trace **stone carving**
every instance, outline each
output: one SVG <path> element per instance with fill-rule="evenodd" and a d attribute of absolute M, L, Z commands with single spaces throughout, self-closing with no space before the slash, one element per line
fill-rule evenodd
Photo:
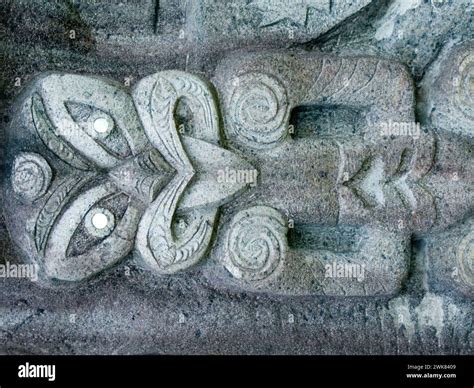
<path fill-rule="evenodd" d="M 328 13 L 330 10 L 331 4 L 330 0 L 307 0 L 293 1 L 281 0 L 270 3 L 262 0 L 255 0 L 248 5 L 255 6 L 263 12 L 264 17 L 260 24 L 260 27 L 267 27 L 286 19 L 297 24 L 306 26 L 310 9 L 314 9 Z"/>
<path fill-rule="evenodd" d="M 409 274 L 413 236 L 443 232 L 470 217 L 472 201 L 456 201 L 457 196 L 472 199 L 472 164 L 465 165 L 465 160 L 472 160 L 470 140 L 427 122 L 421 131 L 414 119 L 414 92 L 411 78 L 402 66 L 369 57 L 346 58 L 329 55 L 270 51 L 265 53 L 240 53 L 221 59 L 211 83 L 195 75 L 174 70 L 155 73 L 138 81 L 130 94 L 111 82 L 93 77 L 52 73 L 37 79 L 24 95 L 14 125 L 26 128 L 25 140 L 15 142 L 15 132 L 9 133 L 16 145 L 9 152 L 11 184 L 5 188 L 10 207 L 21 212 L 8 215 L 13 237 L 29 259 L 41 265 L 48 280 L 80 281 L 106 269 L 132 253 L 135 262 L 160 275 L 171 275 L 205 262 L 202 275 L 249 290 L 288 294 L 357 295 L 363 296 L 397 294 Z M 316 133 L 302 133 L 290 126 L 292 114 L 302 107 L 309 112 L 327 108 L 342 109 L 355 125 L 318 138 Z M 453 83 L 453 100 L 462 103 L 465 121 L 471 95 L 461 88 L 470 88 L 470 50 L 460 56 L 460 78 Z M 455 255 L 463 290 L 472 289 L 472 238 L 467 233 Z M 179 110 L 189 111 L 188 124 L 179 124 Z M 34 172 L 36 179 L 27 185 L 25 176 Z M 251 170 L 259 181 L 243 179 Z"/>
<path fill-rule="evenodd" d="M 463 112 L 465 116 L 471 120 L 474 120 L 474 104 L 473 100 L 474 88 L 474 54 L 471 52 L 466 55 L 462 60 L 459 66 L 459 75 L 454 79 L 454 83 L 456 103 L 456 107 Z"/>
<path fill-rule="evenodd" d="M 200 210 L 192 210 L 193 222 L 179 240 L 175 240 L 172 234 L 172 221 L 180 200 L 186 188 L 195 175 L 196 171 L 187 156 L 179 138 L 173 115 L 179 99 L 186 98 L 199 123 L 196 123 L 202 131 L 202 137 L 211 143 L 194 140 L 206 158 L 219 154 L 219 149 L 211 144 L 219 141 L 217 109 L 206 84 L 196 77 L 178 72 L 165 72 L 157 75 L 148 77 L 141 81 L 135 90 L 134 95 L 144 126 L 145 131 L 150 141 L 160 152 L 175 170 L 177 174 L 145 211 L 137 233 L 137 250 L 144 261 L 159 273 L 172 273 L 185 268 L 199 261 L 208 248 L 217 212 L 216 202 L 221 201 L 225 198 L 213 198 L 212 193 L 203 205 L 209 205 Z M 210 181 L 204 183 L 210 191 L 216 193 L 218 197 L 222 194 L 215 188 L 210 187 Z M 206 160 L 200 166 L 204 177 L 206 177 Z M 237 184 L 234 189 L 238 191 L 242 188 Z M 226 165 L 228 161 L 221 159 L 222 165 Z"/>
<path fill-rule="evenodd" d="M 13 164 L 12 179 L 12 185 L 13 189 L 18 195 L 23 197 L 28 200 L 33 201 L 44 194 L 51 183 L 52 175 L 51 169 L 46 161 L 39 155 L 32 153 L 20 153 L 15 159 Z"/>
<path fill-rule="evenodd" d="M 426 238 L 426 251 L 424 258 L 427 262 L 427 269 L 429 286 L 436 291 L 447 290 L 451 293 L 465 295 L 471 298 L 474 294 L 474 283 L 473 266 L 474 260 L 473 253 L 473 218 L 469 217 L 466 221 L 446 230 L 431 235 Z"/>
<path fill-rule="evenodd" d="M 431 121 L 434 125 L 455 132 L 471 136 L 474 118 L 474 104 L 473 100 L 474 90 L 474 65 L 473 42 L 467 42 L 463 44 L 449 44 L 443 49 L 435 63 L 430 67 L 422 82 L 422 101 L 420 113 L 426 121 Z"/>
<path fill-rule="evenodd" d="M 284 87 L 277 79 L 268 76 L 262 73 L 247 73 L 233 80 L 234 89 L 229 102 L 231 118 L 229 124 L 229 131 L 233 131 L 234 138 L 238 141 L 243 141 L 246 145 L 260 148 L 274 144 L 284 139 L 288 133 L 289 110 L 287 93 Z"/>
<path fill-rule="evenodd" d="M 279 293 L 300 294 L 312 293 L 330 295 L 372 295 L 397 293 L 406 278 L 411 254 L 410 239 L 413 234 L 435 232 L 456 224 L 470 214 L 472 208 L 464 200 L 456 202 L 454 192 L 462 198 L 472 198 L 472 175 L 461 161 L 472 159 L 469 140 L 451 136 L 441 129 L 425 127 L 423 132 L 414 120 L 414 93 L 411 79 L 402 67 L 372 58 L 340 58 L 328 55 L 292 54 L 269 52 L 240 54 L 223 59 L 217 69 L 214 80 L 223 103 L 225 130 L 231 146 L 253 156 L 261 177 L 260 185 L 251 200 L 237 199 L 244 206 L 261 203 L 286 212 L 295 225 L 284 264 L 264 282 L 238 275 L 241 284 L 250 289 Z M 300 135 L 296 127 L 292 136 L 284 136 L 270 143 L 260 136 L 249 136 L 236 130 L 236 112 L 240 112 L 235 95 L 236 88 L 243 95 L 264 95 L 265 86 L 260 81 L 263 68 L 266 79 L 276 79 L 287 97 L 278 99 L 291 111 L 299 107 L 345 106 L 356 111 L 363 119 L 356 131 L 342 132 L 319 139 L 314 135 Z M 271 104 L 263 103 L 254 98 L 250 109 L 273 112 Z M 364 281 L 353 280 L 358 276 L 336 276 L 339 270 L 363 275 Z M 328 239 L 323 246 L 320 239 L 329 229 L 335 237 L 333 244 Z M 410 128 L 406 133 L 390 131 L 393 122 L 400 128 L 407 124 Z M 239 83 L 239 77 L 254 74 L 254 83 Z M 230 253 L 217 247 L 214 257 L 218 260 Z M 224 226 L 223 236 L 231 234 L 232 227 Z M 209 277 L 216 277 L 215 271 L 209 271 Z M 456 157 L 449 155 L 455 149 Z M 283 127 L 288 128 L 289 118 Z M 223 264 L 229 266 L 227 257 Z"/>
<path fill-rule="evenodd" d="M 29 131 L 29 144 L 50 158 L 55 177 L 52 183 L 52 171 L 45 159 L 34 153 L 21 153 L 15 156 L 11 173 L 13 190 L 20 197 L 38 200 L 34 205 L 23 209 L 21 217 L 23 224 L 33 214 L 34 228 L 30 233 L 24 226 L 15 228 L 18 241 L 28 241 L 27 256 L 35 262 L 42 264 L 46 277 L 53 280 L 78 281 L 87 278 L 119 261 L 136 247 L 137 255 L 149 267 L 159 273 L 173 273 L 199 262 L 209 245 L 218 207 L 243 190 L 247 184 L 239 182 L 227 183 L 217 182 L 217 167 L 249 169 L 249 165 L 237 156 L 219 147 L 218 114 L 208 86 L 198 78 L 184 72 L 161 72 L 143 80 L 134 88 L 133 97 L 143 124 L 142 128 L 131 97 L 118 87 L 106 81 L 83 76 L 51 74 L 37 80 L 28 96 L 23 100 L 20 118 Z M 195 115 L 199 138 L 187 137 L 182 144 L 174 120 L 174 113 L 177 103 L 184 98 L 188 101 Z M 191 222 L 178 238 L 173 228 L 177 211 Z M 15 196 L 11 196 L 12 206 L 16 204 Z M 185 194 L 189 185 L 193 193 Z"/>
<path fill-rule="evenodd" d="M 242 211 L 235 216 L 231 223 L 226 243 L 227 255 L 224 264 L 229 271 L 237 278 L 242 278 L 246 280 L 255 281 L 268 278 L 277 268 L 285 258 L 286 252 L 288 248 L 286 239 L 287 227 L 287 222 L 283 216 L 275 210 L 269 207 L 261 206 L 258 206 Z"/>
<path fill-rule="evenodd" d="M 471 228 L 467 235 L 463 236 L 456 253 L 457 265 L 459 269 L 459 273 L 460 277 L 465 284 L 471 288 L 474 288 L 474 232 Z"/>
<path fill-rule="evenodd" d="M 38 252 L 44 254 L 46 243 L 54 223 L 64 207 L 66 198 L 71 196 L 75 193 L 77 189 L 81 187 L 86 183 L 87 179 L 77 176 L 73 176 L 61 180 L 46 201 L 44 205 L 39 213 L 35 223 L 34 234 L 35 247 Z"/>
<path fill-rule="evenodd" d="M 275 42 L 285 43 L 304 42 L 315 38 L 339 24 L 344 20 L 370 4 L 371 0 L 361 0 L 356 2 L 321 0 L 274 0 L 270 1 L 254 0 L 234 0 L 230 7 L 228 3 L 216 0 L 205 0 L 197 2 L 189 2 L 187 9 L 186 30 L 191 32 L 188 37 L 193 41 L 200 41 L 204 40 L 210 44 L 220 43 L 229 48 L 246 47 L 246 42 L 255 41 L 265 43 L 269 46 L 275 46 Z"/>
<path fill-rule="evenodd" d="M 0 216 L 0 352 L 19 354 L 154 354 L 158 353 L 347 354 L 472 354 L 474 349 L 473 194 L 474 163 L 472 66 L 473 56 L 472 0 L 258 0 L 26 1 L 2 0 L 2 57 L 0 77 L 0 140 L 2 144 L 2 212 Z"/>

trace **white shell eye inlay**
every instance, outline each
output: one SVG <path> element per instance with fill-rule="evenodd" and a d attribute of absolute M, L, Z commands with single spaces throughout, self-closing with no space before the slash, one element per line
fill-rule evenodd
<path fill-rule="evenodd" d="M 107 226 L 108 222 L 107 216 L 105 214 L 101 213 L 95 213 L 91 220 L 92 221 L 92 225 L 97 229 L 103 229 Z"/>
<path fill-rule="evenodd" d="M 98 133 L 103 134 L 109 131 L 110 129 L 110 125 L 109 120 L 105 119 L 107 118 L 100 117 L 95 120 L 94 121 L 93 126 L 94 130 Z"/>
<path fill-rule="evenodd" d="M 95 207 L 88 212 L 85 218 L 85 225 L 88 232 L 92 235 L 99 238 L 106 237 L 111 234 L 115 227 L 115 218 L 113 214 L 108 209 L 97 207 Z"/>

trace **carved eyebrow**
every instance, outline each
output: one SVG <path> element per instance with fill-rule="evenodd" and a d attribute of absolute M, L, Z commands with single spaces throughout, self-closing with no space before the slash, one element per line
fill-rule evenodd
<path fill-rule="evenodd" d="M 50 196 L 41 210 L 36 221 L 34 231 L 34 239 L 36 248 L 39 254 L 44 255 L 47 241 L 52 228 L 56 221 L 59 215 L 71 196 L 84 186 L 91 176 L 89 175 L 82 177 L 78 175 L 71 175 L 62 180 Z"/>
<path fill-rule="evenodd" d="M 47 148 L 57 155 L 63 161 L 72 166 L 81 170 L 88 171 L 92 169 L 91 164 L 75 150 L 63 139 L 57 135 L 45 109 L 43 101 L 39 94 L 35 93 L 32 97 L 32 104 L 31 108 L 34 126 L 38 135 Z"/>

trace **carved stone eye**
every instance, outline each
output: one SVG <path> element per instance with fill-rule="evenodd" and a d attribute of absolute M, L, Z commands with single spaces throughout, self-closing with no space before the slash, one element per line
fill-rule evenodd
<path fill-rule="evenodd" d="M 93 124 L 93 128 L 97 133 L 102 134 L 108 133 L 111 129 L 112 127 L 109 116 L 105 116 L 107 117 L 100 117 L 94 120 Z"/>
<path fill-rule="evenodd" d="M 88 212 L 85 218 L 85 226 L 88 232 L 92 235 L 96 237 L 105 237 L 109 235 L 113 230 L 115 226 L 115 218 L 112 212 L 105 208 L 95 207 Z"/>
<path fill-rule="evenodd" d="M 85 214 L 74 232 L 71 236 L 67 250 L 66 257 L 70 257 L 86 253 L 91 251 L 105 239 L 112 235 L 118 225 L 121 221 L 128 207 L 129 201 L 129 197 L 124 194 L 114 194 L 105 197 L 91 207 Z"/>
<path fill-rule="evenodd" d="M 131 152 L 128 144 L 120 129 L 112 116 L 104 110 L 85 104 L 73 102 L 67 102 L 66 106 L 69 113 L 74 120 L 87 134 L 104 147 L 116 157 L 125 157 L 129 156 Z"/>

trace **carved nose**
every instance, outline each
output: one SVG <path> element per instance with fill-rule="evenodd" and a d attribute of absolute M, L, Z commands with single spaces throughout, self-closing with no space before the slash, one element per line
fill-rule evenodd
<path fill-rule="evenodd" d="M 134 197 L 147 204 L 152 202 L 163 188 L 167 185 L 176 172 L 161 156 L 157 150 L 150 150 L 139 155 L 133 159 L 129 159 L 122 164 L 113 168 L 108 174 L 111 180 L 119 189 L 133 197 Z"/>
<path fill-rule="evenodd" d="M 179 204 L 179 210 L 184 210 L 192 208 L 205 207 L 213 208 L 229 202 L 239 194 L 249 188 L 256 185 L 258 172 L 253 166 L 237 154 L 210 143 L 194 138 L 183 136 L 182 143 L 195 170 L 195 175 L 188 188 L 184 193 Z"/>

